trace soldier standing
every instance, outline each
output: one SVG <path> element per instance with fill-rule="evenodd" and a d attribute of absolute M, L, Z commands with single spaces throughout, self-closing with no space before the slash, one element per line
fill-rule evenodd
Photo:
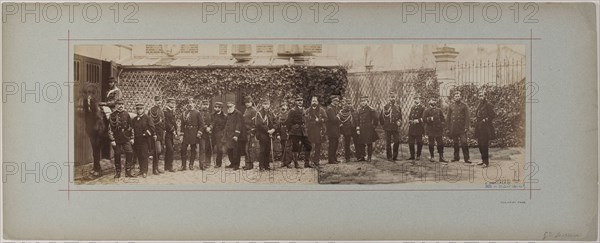
<path fill-rule="evenodd" d="M 386 151 L 386 157 L 388 160 L 395 161 L 397 160 L 398 153 L 398 149 L 400 145 L 400 128 L 402 120 L 402 111 L 400 107 L 396 104 L 396 95 L 394 92 L 390 92 L 389 103 L 385 105 L 383 111 L 381 111 L 379 118 L 380 123 L 382 126 L 385 133 Z"/>
<path fill-rule="evenodd" d="M 481 91 L 478 95 L 480 102 L 477 108 L 476 116 L 475 135 L 477 137 L 479 150 L 481 154 L 482 162 L 476 164 L 484 168 L 489 166 L 489 141 L 495 138 L 495 131 L 492 122 L 496 115 L 491 105 L 487 101 L 485 92 Z"/>
<path fill-rule="evenodd" d="M 201 128 L 202 132 L 201 138 L 199 144 L 199 150 L 202 154 L 199 159 L 199 163 L 200 169 L 204 169 L 211 164 L 213 147 L 212 149 L 212 131 L 213 127 L 212 116 L 211 112 L 209 109 L 209 104 L 210 104 L 209 100 L 202 100 L 200 107 L 200 114 L 205 125 Z"/>
<path fill-rule="evenodd" d="M 470 119 L 468 107 L 461 100 L 461 92 L 456 91 L 453 96 L 453 102 L 449 105 L 448 120 L 448 128 L 450 135 L 453 141 L 454 151 L 454 157 L 452 162 L 456 162 L 459 161 L 459 142 L 462 149 L 465 163 L 470 164 L 469 157 L 469 150 L 467 142 L 467 133 L 469 129 L 470 125 Z"/>
<path fill-rule="evenodd" d="M 378 125 L 377 113 L 373 108 L 368 105 L 368 96 L 362 96 L 360 103 L 361 106 L 358 111 L 357 117 L 356 132 L 358 135 L 358 139 L 359 149 L 357 149 L 357 153 L 359 153 L 359 157 L 358 161 L 365 161 L 365 146 L 367 153 L 367 161 L 371 162 L 372 155 L 373 149 L 373 142 L 379 138 L 374 128 Z"/>
<path fill-rule="evenodd" d="M 444 128 L 443 124 L 445 120 L 442 110 L 438 106 L 438 101 L 434 98 L 429 101 L 429 108 L 424 111 L 423 116 L 424 121 L 426 125 L 426 129 L 428 137 L 428 146 L 430 154 L 430 162 L 434 162 L 434 147 L 437 142 L 437 148 L 439 156 L 439 162 L 445 165 L 447 162 L 443 156 L 444 145 L 442 137 Z"/>
<path fill-rule="evenodd" d="M 340 132 L 343 137 L 344 149 L 344 155 L 345 161 L 347 164 L 350 160 L 351 154 L 350 145 L 352 140 L 354 143 L 355 150 L 359 149 L 359 145 L 357 143 L 356 122 L 354 116 L 354 111 L 350 100 L 345 98 L 343 104 L 344 102 L 343 108 L 340 110 L 338 115 L 340 120 Z M 357 156 L 360 154 L 356 153 L 357 159 L 361 159 Z"/>
<path fill-rule="evenodd" d="M 227 104 L 227 113 L 225 126 L 223 132 L 223 136 L 221 141 L 222 145 L 226 150 L 230 164 L 227 168 L 232 168 L 235 170 L 239 170 L 240 162 L 240 148 L 241 143 L 239 139 L 242 136 L 241 131 L 244 125 L 243 122 L 243 116 L 240 111 L 236 109 L 233 102 L 229 101 Z"/>
<path fill-rule="evenodd" d="M 152 119 L 145 115 L 144 104 L 139 103 L 135 105 L 136 109 L 137 116 L 133 120 L 134 146 L 134 151 L 138 161 L 142 177 L 146 178 L 148 170 L 149 144 L 150 138 L 156 139 L 155 128 Z"/>
<path fill-rule="evenodd" d="M 415 141 L 417 146 L 416 149 L 416 160 L 420 160 L 421 150 L 422 152 L 423 140 L 424 128 L 423 113 L 425 109 L 421 102 L 421 98 L 418 94 L 413 98 L 415 104 L 411 108 L 409 115 L 408 141 L 410 152 L 410 158 L 407 160 L 415 160 Z"/>
<path fill-rule="evenodd" d="M 246 109 L 243 114 L 243 118 L 244 126 L 242 129 L 242 133 L 240 139 L 241 148 L 244 151 L 240 151 L 245 155 L 245 164 L 244 169 L 248 170 L 253 168 L 253 162 L 254 162 L 252 157 L 254 137 L 255 136 L 254 131 L 254 119 L 256 115 L 256 110 L 254 107 L 254 103 L 252 97 L 246 96 L 244 101 Z"/>
<path fill-rule="evenodd" d="M 303 99 L 299 96 L 296 100 L 296 106 L 291 109 L 285 122 L 289 131 L 290 141 L 292 145 L 292 161 L 294 162 L 295 168 L 300 168 L 297 161 L 299 156 L 300 148 L 301 143 L 305 150 L 305 157 L 304 155 L 305 165 L 304 163 L 305 168 L 312 168 L 309 161 L 310 154 L 312 147 L 308 140 L 306 128 L 305 123 L 304 111 L 302 107 L 303 103 Z M 290 162 L 288 164 L 284 163 L 281 167 L 286 167 Z"/>
<path fill-rule="evenodd" d="M 167 101 L 167 105 L 164 111 L 164 121 L 165 133 L 164 138 L 166 151 L 165 149 L 165 162 L 164 167 L 165 171 L 174 172 L 176 171 L 173 168 L 173 164 L 174 146 L 173 148 L 174 139 L 177 135 L 177 127 L 175 115 L 175 109 L 176 105 L 175 100 L 176 99 L 170 98 Z"/>
<path fill-rule="evenodd" d="M 226 117 L 223 111 L 222 102 L 215 102 L 213 107 L 214 111 L 212 115 L 213 127 L 211 137 L 212 141 L 211 142 L 216 152 L 215 168 L 219 168 L 222 166 L 223 148 L 221 142 L 226 122 Z"/>
<path fill-rule="evenodd" d="M 165 121 L 162 104 L 162 100 L 160 96 L 155 96 L 154 99 L 155 105 L 148 112 L 148 114 L 152 120 L 155 126 L 156 134 L 156 139 L 150 143 L 150 149 L 152 152 L 153 156 L 151 156 L 153 160 L 153 174 L 157 175 L 163 172 L 158 167 L 159 158 L 162 152 L 164 144 L 164 140 L 165 126 L 164 119 Z"/>
<path fill-rule="evenodd" d="M 270 170 L 269 162 L 271 154 L 272 143 L 273 135 L 275 131 L 275 117 L 270 110 L 270 101 L 267 99 L 263 99 L 261 109 L 257 111 L 256 116 L 254 120 L 255 124 L 254 123 L 256 137 L 259 143 L 260 148 L 259 157 L 259 170 Z"/>
<path fill-rule="evenodd" d="M 116 110 L 112 112 L 109 118 L 109 137 L 114 150 L 115 174 L 114 178 L 120 178 L 121 174 L 121 155 L 125 154 L 125 161 L 126 177 L 134 177 L 131 173 L 133 166 L 133 151 L 132 146 L 133 140 L 132 135 L 132 121 L 128 112 L 125 112 L 123 102 L 121 99 L 115 101 L 116 106 Z"/>
<path fill-rule="evenodd" d="M 289 162 L 288 157 L 289 157 L 287 152 L 288 150 L 286 146 L 290 144 L 287 143 L 288 139 L 288 131 L 285 122 L 288 116 L 289 110 L 288 112 L 288 107 L 287 102 L 284 101 L 281 106 L 280 111 L 280 112 L 277 117 L 277 121 L 276 128 L 277 139 L 280 141 L 281 151 L 281 158 L 282 164 L 289 164 Z"/>
<path fill-rule="evenodd" d="M 312 154 L 312 161 L 314 165 L 318 166 L 319 164 L 321 148 L 321 137 L 325 129 L 324 125 L 327 120 L 327 114 L 325 110 L 319 106 L 319 102 L 317 97 L 313 96 L 311 99 L 311 107 L 307 108 L 305 112 L 306 126 L 308 134 L 308 139 L 311 143 L 313 153 Z"/>
<path fill-rule="evenodd" d="M 199 139 L 202 134 L 202 130 L 201 130 L 204 126 L 202 118 L 199 111 L 196 110 L 194 100 L 190 98 L 188 101 L 188 109 L 184 111 L 183 115 L 181 119 L 181 128 L 182 144 L 181 149 L 182 169 L 183 171 L 187 170 L 186 162 L 187 158 L 187 149 L 189 144 L 190 150 L 190 158 L 189 169 L 192 170 L 194 169 L 194 161 L 196 158 L 196 149 Z"/>
<path fill-rule="evenodd" d="M 328 138 L 328 164 L 336 164 L 340 162 L 337 159 L 337 150 L 339 145 L 340 131 L 340 117 L 339 119 L 340 104 L 339 103 L 340 101 L 338 96 L 332 96 L 331 100 L 332 100 L 331 104 L 327 107 L 326 112 L 327 117 L 326 126 L 326 130 Z"/>

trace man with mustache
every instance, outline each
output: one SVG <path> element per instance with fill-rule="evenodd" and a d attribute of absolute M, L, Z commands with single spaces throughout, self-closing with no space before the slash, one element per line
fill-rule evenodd
<path fill-rule="evenodd" d="M 169 98 L 167 101 L 167 105 L 164 110 L 164 122 L 165 132 L 164 136 L 165 144 L 165 158 L 164 171 L 175 172 L 174 168 L 173 170 L 174 139 L 177 135 L 177 125 L 175 115 L 175 110 L 176 104 L 175 99 Z"/>
<path fill-rule="evenodd" d="M 407 160 L 420 160 L 421 151 L 422 151 L 423 142 L 424 126 L 423 113 L 425 109 L 421 103 L 421 99 L 420 95 L 416 94 L 413 99 L 414 99 L 414 104 L 411 108 L 408 119 L 409 119 L 408 140 L 409 147 L 410 153 L 410 158 Z M 415 142 L 416 144 L 416 152 L 415 150 Z M 417 157 L 415 159 L 415 152 Z"/>
<path fill-rule="evenodd" d="M 326 127 L 328 140 L 328 164 L 336 164 L 340 162 L 337 159 L 337 151 L 339 143 L 340 133 L 340 119 L 338 115 L 340 109 L 339 98 L 336 94 L 331 97 L 331 104 L 328 106 L 326 111 L 327 115 Z"/>
<path fill-rule="evenodd" d="M 192 170 L 194 169 L 194 160 L 196 159 L 197 153 L 196 149 L 199 142 L 199 138 L 203 135 L 202 129 L 204 128 L 204 123 L 201 115 L 199 111 L 195 107 L 195 103 L 193 98 L 188 99 L 187 110 L 183 112 L 181 120 L 181 131 L 182 142 L 181 147 L 182 171 L 188 170 L 187 163 L 187 153 L 188 145 L 190 148 L 190 156 L 189 169 Z"/>
<path fill-rule="evenodd" d="M 356 152 L 359 153 L 359 157 L 358 161 L 365 161 L 365 147 L 366 149 L 366 154 L 367 158 L 366 161 L 371 162 L 373 150 L 373 142 L 379 138 L 374 128 L 378 125 L 378 120 L 376 112 L 373 108 L 368 105 L 368 96 L 362 96 L 360 102 L 360 107 L 358 111 L 357 118 L 356 131 L 358 138 L 359 147 Z"/>
<path fill-rule="evenodd" d="M 305 153 L 304 159 L 305 161 L 305 168 L 311 168 L 309 159 L 312 148 L 311 144 L 308 140 L 307 133 L 305 125 L 305 119 L 303 107 L 303 98 L 297 97 L 295 106 L 291 109 L 285 122 L 287 126 L 289 133 L 290 137 L 290 141 L 292 145 L 292 161 L 294 162 L 295 168 L 300 168 L 297 161 L 299 156 L 300 148 L 300 143 L 304 147 Z M 290 162 L 288 164 L 284 163 L 281 167 L 286 167 Z"/>
<path fill-rule="evenodd" d="M 307 108 L 305 112 L 306 126 L 308 134 L 308 140 L 310 141 L 313 148 L 313 152 L 311 158 L 312 161 L 315 166 L 319 166 L 320 155 L 322 142 L 321 137 L 325 129 L 324 125 L 328 118 L 325 110 L 319 106 L 319 102 L 317 97 L 313 96 L 311 100 L 311 107 Z M 305 167 L 313 167 L 309 164 L 305 164 Z"/>
<path fill-rule="evenodd" d="M 400 128 L 402 120 L 402 113 L 401 107 L 396 104 L 396 95 L 394 92 L 390 92 L 389 97 L 389 102 L 384 107 L 379 116 L 379 121 L 382 126 L 385 133 L 386 151 L 386 158 L 392 161 L 396 161 L 398 156 L 398 151 L 400 144 Z"/>
<path fill-rule="evenodd" d="M 132 120 L 128 112 L 125 112 L 123 100 L 120 99 L 115 101 L 116 109 L 109 117 L 109 138 L 114 149 L 115 176 L 113 177 L 116 179 L 120 178 L 122 166 L 121 165 L 121 156 L 125 154 L 125 161 L 126 177 L 135 177 L 131 174 L 133 167 L 133 151 L 132 147 L 133 139 L 133 133 Z"/>
<path fill-rule="evenodd" d="M 241 131 L 244 125 L 243 122 L 243 116 L 241 112 L 235 108 L 235 104 L 231 101 L 227 101 L 227 113 L 225 126 L 223 130 L 223 136 L 221 141 L 222 145 L 221 146 L 226 149 L 228 158 L 231 164 L 226 168 L 233 168 L 233 170 L 239 170 L 240 162 L 240 152 L 241 146 L 240 138 L 242 135 Z"/>
<path fill-rule="evenodd" d="M 439 162 L 446 166 L 447 162 L 443 155 L 444 145 L 442 137 L 443 133 L 443 124 L 445 120 L 442 110 L 438 106 L 438 99 L 433 98 L 429 101 L 429 108 L 424 111 L 423 116 L 426 125 L 426 129 L 428 137 L 428 146 L 430 154 L 430 162 L 435 162 L 434 157 L 434 150 L 436 143 L 439 156 Z"/>
<path fill-rule="evenodd" d="M 469 150 L 467 140 L 467 133 L 469 129 L 470 125 L 470 120 L 469 111 L 467 105 L 461 101 L 461 94 L 459 91 L 455 91 L 453 96 L 453 102 L 450 104 L 448 114 L 448 128 L 450 137 L 453 141 L 454 149 L 454 157 L 452 162 L 456 162 L 460 160 L 459 153 L 459 143 L 462 148 L 465 164 L 472 164 L 469 160 Z"/>
<path fill-rule="evenodd" d="M 211 136 L 212 140 L 212 145 L 216 151 L 216 155 L 215 168 L 220 168 L 222 165 L 223 152 L 223 148 L 221 144 L 221 141 L 223 137 L 223 132 L 227 121 L 225 113 L 223 111 L 222 102 L 215 102 L 213 108 L 212 118 L 213 124 L 213 128 Z"/>
<path fill-rule="evenodd" d="M 137 116 L 133 120 L 134 147 L 134 152 L 137 158 L 140 169 L 141 177 L 146 178 L 148 170 L 149 144 L 151 137 L 156 141 L 156 137 L 155 128 L 152 119 L 145 114 L 144 105 L 143 103 L 139 103 L 135 105 L 135 107 Z"/>

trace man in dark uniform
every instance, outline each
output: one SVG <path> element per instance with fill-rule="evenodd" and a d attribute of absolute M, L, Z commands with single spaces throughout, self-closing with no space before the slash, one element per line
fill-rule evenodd
<path fill-rule="evenodd" d="M 394 92 L 390 92 L 389 103 L 385 105 L 379 116 L 379 121 L 382 126 L 385 133 L 386 151 L 386 158 L 389 160 L 396 161 L 398 154 L 398 149 L 400 145 L 400 128 L 402 120 L 402 112 L 401 107 L 396 104 L 396 95 Z"/>
<path fill-rule="evenodd" d="M 177 135 L 177 125 L 175 115 L 175 109 L 176 105 L 175 100 L 176 99 L 170 98 L 167 101 L 167 105 L 164 111 L 164 121 L 165 133 L 164 138 L 166 151 L 165 149 L 165 162 L 164 167 L 165 171 L 174 172 L 176 171 L 173 168 L 174 143 L 174 139 Z"/>
<path fill-rule="evenodd" d="M 116 106 L 116 110 L 112 112 L 109 118 L 109 137 L 114 150 L 115 174 L 114 178 L 120 178 L 121 174 L 121 155 L 125 154 L 125 161 L 126 177 L 134 177 L 131 173 L 133 166 L 133 153 L 132 144 L 133 140 L 132 135 L 133 130 L 131 117 L 124 109 L 123 101 L 119 99 L 115 101 Z"/>
<path fill-rule="evenodd" d="M 479 150 L 481 154 L 482 162 L 476 164 L 484 168 L 489 166 L 489 141 L 495 138 L 495 131 L 492 122 L 496 115 L 494 111 L 492 106 L 487 101 L 485 92 L 481 91 L 478 95 L 480 102 L 477 108 L 476 114 L 475 135 L 477 137 Z"/>
<path fill-rule="evenodd" d="M 378 125 L 378 121 L 377 112 L 373 108 L 368 105 L 368 96 L 361 96 L 360 107 L 358 111 L 357 118 L 356 131 L 358 135 L 358 139 L 359 149 L 357 149 L 357 153 L 359 153 L 359 161 L 365 161 L 365 146 L 367 153 L 367 161 L 371 162 L 372 155 L 373 149 L 373 142 L 379 138 L 374 128 Z"/>
<path fill-rule="evenodd" d="M 340 106 L 340 102 L 339 97 L 334 95 L 331 99 L 331 104 L 327 107 L 326 112 L 327 117 L 326 126 L 326 130 L 328 138 L 328 164 L 336 164 L 340 162 L 337 159 L 337 152 L 339 143 L 340 133 L 340 120 L 339 116 Z"/>
<path fill-rule="evenodd" d="M 434 162 L 434 147 L 437 142 L 437 148 L 439 156 L 439 162 L 445 165 L 447 162 L 443 156 L 444 145 L 442 137 L 444 128 L 443 124 L 445 120 L 442 110 L 438 107 L 438 103 L 437 99 L 433 98 L 429 102 L 429 108 L 425 109 L 423 115 L 423 119 L 426 125 L 426 129 L 428 137 L 428 146 L 430 154 L 430 162 Z"/>
<path fill-rule="evenodd" d="M 110 90 L 107 93 L 105 97 L 105 101 L 98 104 L 101 106 L 105 106 L 109 107 L 113 112 L 115 110 L 116 102 L 117 100 L 121 100 L 122 96 L 121 90 L 116 86 L 116 79 L 113 77 L 109 77 L 108 80 L 108 86 Z"/>
<path fill-rule="evenodd" d="M 194 100 L 190 98 L 188 101 L 188 109 L 184 111 L 183 115 L 181 119 L 181 129 L 182 142 L 181 149 L 182 169 L 183 171 L 187 170 L 186 162 L 187 160 L 187 149 L 189 144 L 190 150 L 190 158 L 189 169 L 192 170 L 194 169 L 194 161 L 196 158 L 196 148 L 200 138 L 202 134 L 202 130 L 204 125 L 200 112 L 196 110 Z"/>
<path fill-rule="evenodd" d="M 414 96 L 414 104 L 411 108 L 408 119 L 409 119 L 408 140 L 409 147 L 410 153 L 410 158 L 407 160 L 415 160 L 415 142 L 417 146 L 416 151 L 416 160 L 420 160 L 421 153 L 423 144 L 424 124 L 423 115 L 425 108 L 421 103 L 421 98 L 418 94 Z"/>
<path fill-rule="evenodd" d="M 241 143 L 239 139 L 241 136 L 241 131 L 244 125 L 243 122 L 243 116 L 240 111 L 236 109 L 233 102 L 229 101 L 227 104 L 227 113 L 225 126 L 223 132 L 223 137 L 221 141 L 222 145 L 226 150 L 230 164 L 227 168 L 232 168 L 235 170 L 239 170 L 240 162 L 240 147 Z"/>
<path fill-rule="evenodd" d="M 308 139 L 311 143 L 312 148 L 312 161 L 314 165 L 318 166 L 321 154 L 321 137 L 324 131 L 325 127 L 324 125 L 327 120 L 327 115 L 326 110 L 319 106 L 319 102 L 317 97 L 313 96 L 311 99 L 311 107 L 307 108 L 305 112 L 306 126 L 308 134 Z"/>
<path fill-rule="evenodd" d="M 275 118 L 274 114 L 270 110 L 270 102 L 268 99 L 264 99 L 261 105 L 261 109 L 257 111 L 256 116 L 254 120 L 255 124 L 254 123 L 256 137 L 259 143 L 260 150 L 258 158 L 259 162 L 259 170 L 270 170 L 269 162 L 271 155 L 271 151 L 272 145 L 273 135 L 275 131 Z"/>
<path fill-rule="evenodd" d="M 343 137 L 344 149 L 344 155 L 345 161 L 347 164 L 350 160 L 351 154 L 350 146 L 352 140 L 354 144 L 355 150 L 359 148 L 356 130 L 356 125 L 355 112 L 353 108 L 352 109 L 352 104 L 350 100 L 344 97 L 343 107 L 338 114 L 340 121 L 340 132 Z M 361 159 L 357 156 L 360 154 L 356 153 L 357 159 Z"/>
<path fill-rule="evenodd" d="M 149 116 L 145 115 L 144 104 L 138 102 L 135 106 L 137 116 L 133 120 L 134 146 L 134 151 L 138 161 L 140 169 L 140 172 L 143 178 L 146 178 L 148 170 L 149 144 L 150 138 L 156 139 L 155 128 L 152 120 Z"/>
<path fill-rule="evenodd" d="M 212 149 L 212 131 L 213 127 L 212 116 L 211 112 L 209 109 L 209 100 L 202 100 L 200 107 L 200 114 L 205 125 L 201 128 L 202 134 L 199 144 L 199 150 L 202 155 L 199 159 L 199 163 L 200 169 L 204 169 L 211 164 L 213 147 Z"/>
<path fill-rule="evenodd" d="M 280 111 L 277 116 L 277 120 L 276 129 L 277 138 L 280 142 L 281 150 L 281 158 L 282 164 L 289 164 L 289 158 L 292 156 L 289 156 L 289 149 L 286 147 L 289 145 L 288 140 L 288 132 L 287 127 L 285 124 L 289 112 L 287 102 L 284 101 L 281 105 Z"/>
<path fill-rule="evenodd" d="M 155 104 L 148 112 L 148 114 L 152 120 L 154 124 L 156 132 L 156 137 L 157 137 L 154 141 L 150 141 L 150 151 L 152 151 L 153 167 L 153 174 L 156 175 L 163 173 L 158 167 L 159 158 L 162 152 L 164 143 L 164 138 L 165 126 L 164 119 L 165 121 L 162 104 L 162 100 L 160 96 L 155 96 L 154 99 Z"/>
<path fill-rule="evenodd" d="M 246 96 L 244 101 L 245 105 L 245 110 L 243 114 L 243 118 L 244 125 L 240 139 L 241 149 L 243 149 L 242 153 L 245 157 L 245 164 L 244 169 L 248 170 L 253 168 L 254 158 L 252 158 L 254 145 L 254 138 L 255 134 L 254 127 L 254 119 L 256 115 L 256 111 L 253 100 L 250 96 Z"/>
<path fill-rule="evenodd" d="M 461 101 L 461 92 L 456 91 L 453 96 L 453 102 L 450 104 L 448 114 L 448 128 L 450 135 L 450 137 L 453 141 L 454 151 L 454 157 L 452 162 L 456 162 L 460 160 L 459 155 L 459 143 L 462 148 L 465 164 L 472 164 L 469 160 L 469 150 L 466 136 L 470 126 L 470 117 L 468 108 L 466 104 Z"/>
<path fill-rule="evenodd" d="M 291 109 L 285 122 L 289 131 L 290 141 L 292 145 L 292 160 L 294 163 L 295 168 L 300 168 L 297 161 L 299 156 L 300 148 L 300 144 L 302 144 L 305 150 L 305 157 L 304 155 L 305 165 L 304 163 L 305 168 L 312 168 L 309 159 L 312 148 L 311 144 L 308 140 L 307 133 L 305 125 L 305 119 L 303 105 L 303 99 L 299 96 L 296 100 L 296 106 Z M 289 163 L 288 164 L 284 163 L 281 167 L 286 167 Z"/>
<path fill-rule="evenodd" d="M 213 107 L 214 111 L 212 114 L 212 119 L 213 127 L 211 137 L 212 141 L 212 145 L 216 152 L 215 168 L 220 168 L 222 165 L 223 151 L 223 147 L 221 143 L 226 122 L 226 116 L 223 111 L 222 102 L 215 102 Z"/>

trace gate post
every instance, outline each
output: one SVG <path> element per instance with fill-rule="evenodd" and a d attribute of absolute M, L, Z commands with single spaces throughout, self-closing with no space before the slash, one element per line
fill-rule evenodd
<path fill-rule="evenodd" d="M 456 57 L 458 56 L 459 52 L 456 52 L 454 48 L 444 45 L 443 47 L 437 48 L 437 50 L 432 52 L 435 58 L 436 70 L 437 78 L 439 85 L 439 90 L 440 98 L 444 97 L 448 97 L 450 89 L 456 85 L 455 68 Z M 445 99 L 441 99 L 443 103 Z"/>

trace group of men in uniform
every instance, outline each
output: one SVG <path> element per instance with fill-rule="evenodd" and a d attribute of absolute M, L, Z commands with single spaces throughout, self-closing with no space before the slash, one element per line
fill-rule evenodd
<path fill-rule="evenodd" d="M 301 168 L 298 162 L 303 151 L 304 168 L 312 168 L 319 165 L 322 144 L 326 138 L 328 143 L 327 160 L 328 164 L 338 164 L 337 150 L 342 137 L 345 162 L 349 162 L 351 157 L 350 144 L 354 144 L 357 161 L 372 161 L 373 143 L 380 138 L 375 130 L 379 124 L 383 127 L 386 150 L 386 158 L 391 161 L 397 161 L 400 142 L 400 128 L 403 122 L 402 110 L 397 101 L 396 93 L 390 93 L 389 100 L 380 112 L 369 105 L 367 96 L 360 97 L 360 105 L 356 110 L 349 99 L 335 95 L 331 97 L 331 104 L 324 108 L 320 105 L 317 97 L 313 95 L 309 108 L 303 108 L 304 101 L 301 97 L 282 103 L 277 114 L 271 108 L 270 99 L 263 99 L 257 108 L 251 97 L 244 98 L 245 109 L 242 114 L 230 100 L 224 108 L 222 102 L 215 102 L 211 112 L 209 100 L 202 100 L 198 110 L 193 99 L 187 99 L 180 117 L 176 117 L 176 99 L 169 98 L 164 107 L 160 95 L 154 98 L 154 105 L 146 112 L 144 104 L 135 104 L 136 114 L 133 118 L 126 112 L 119 92 L 112 91 L 110 99 L 101 105 L 111 106 L 112 112 L 109 117 L 109 135 L 114 152 L 116 179 L 121 176 L 121 156 L 125 156 L 125 177 L 134 177 L 133 170 L 134 156 L 139 164 L 141 176 L 145 178 L 148 173 L 148 159 L 152 160 L 152 174 L 159 175 L 165 171 L 176 172 L 173 166 L 174 140 L 181 139 L 181 171 L 194 170 L 198 147 L 204 157 L 198 159 L 198 169 L 203 170 L 212 164 L 212 154 L 216 153 L 215 168 L 221 168 L 225 152 L 230 162 L 226 168 L 240 169 L 241 156 L 245 156 L 245 170 L 253 169 L 254 159 L 258 161 L 260 170 L 271 170 L 270 163 L 274 161 L 273 142 L 278 141 L 282 149 L 282 167 Z M 423 136 L 427 134 L 431 162 L 435 162 L 434 150 L 437 145 L 439 163 L 448 164 L 443 155 L 444 145 L 442 137 L 446 126 L 454 146 L 454 161 L 459 161 L 459 148 L 462 147 L 464 162 L 470 164 L 466 135 L 470 125 L 469 109 L 461 100 L 460 93 L 456 91 L 445 118 L 437 99 L 430 99 L 428 108 L 422 104 L 420 96 L 416 96 L 408 114 L 408 144 L 410 152 L 409 160 L 420 160 L 423 143 Z M 488 149 L 490 140 L 495 137 L 492 122 L 495 114 L 482 92 L 479 96 L 481 101 L 477 109 L 475 130 L 483 160 L 479 165 L 486 167 L 489 163 Z M 258 140 L 259 148 L 258 158 L 252 158 L 251 147 Z M 164 154 L 164 170 L 158 168 L 159 157 Z"/>

